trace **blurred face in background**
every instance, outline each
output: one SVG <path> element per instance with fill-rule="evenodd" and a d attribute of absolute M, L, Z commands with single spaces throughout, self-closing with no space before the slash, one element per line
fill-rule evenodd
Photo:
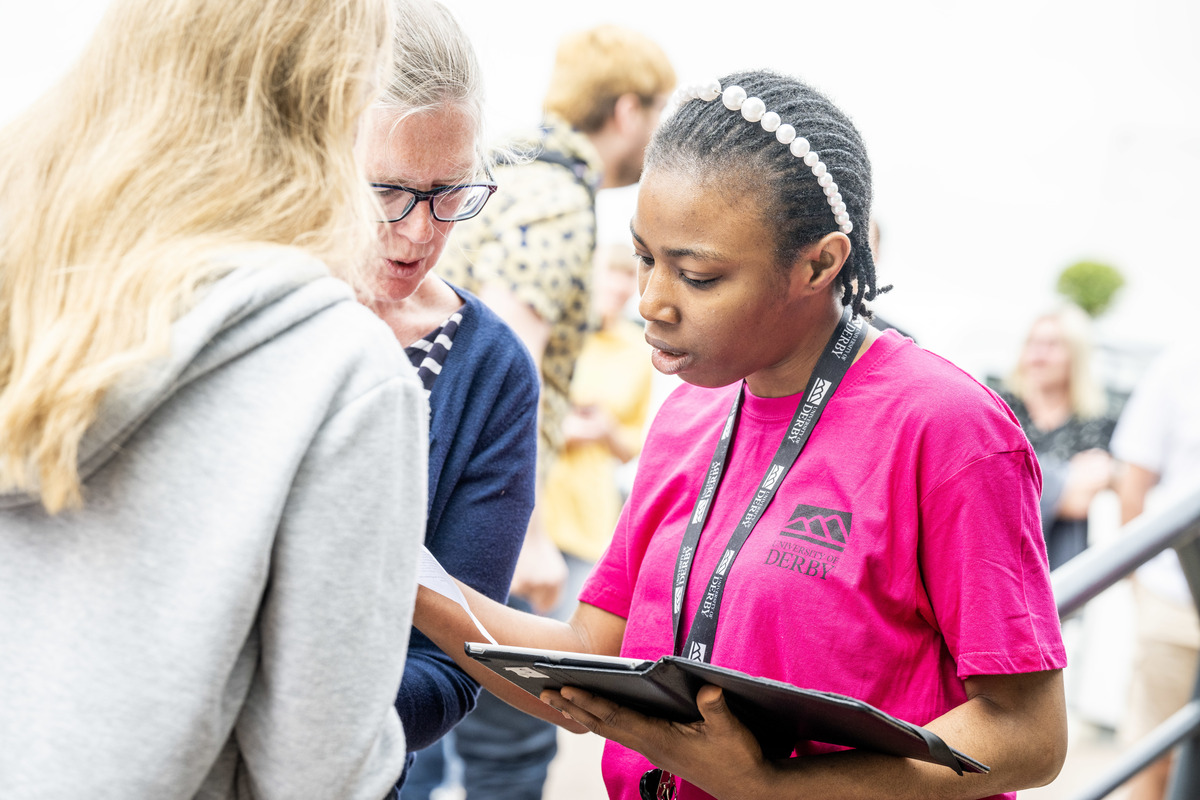
<path fill-rule="evenodd" d="M 631 94 L 623 96 L 623 100 L 628 102 L 627 108 L 618 113 L 620 117 L 619 124 L 625 144 L 625 151 L 614 164 L 605 164 L 606 182 L 613 186 L 624 186 L 634 184 L 640 180 L 644 168 L 645 158 L 645 151 L 658 124 L 669 97 L 667 94 L 658 95 L 648 102 L 644 102 Z"/>
<path fill-rule="evenodd" d="M 1030 385 L 1044 388 L 1051 387 L 1069 387 L 1071 371 L 1071 351 L 1066 336 L 1057 320 L 1050 318 L 1043 318 L 1034 323 L 1025 342 L 1020 359 L 1020 368 L 1026 380 Z"/>
<path fill-rule="evenodd" d="M 636 291 L 637 285 L 636 269 L 637 263 L 630 247 L 626 245 L 610 245 L 598 251 L 593 291 L 593 303 L 596 314 L 604 321 L 618 318 Z"/>

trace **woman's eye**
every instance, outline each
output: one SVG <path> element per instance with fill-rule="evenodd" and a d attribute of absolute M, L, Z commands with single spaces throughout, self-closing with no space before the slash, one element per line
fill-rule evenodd
<path fill-rule="evenodd" d="M 654 259 L 649 256 L 640 254 L 635 252 L 633 256 L 640 266 L 650 267 L 654 266 Z"/>
<path fill-rule="evenodd" d="M 697 287 L 706 287 L 711 285 L 719 279 L 715 277 L 709 278 L 693 278 L 686 275 L 687 274 L 680 273 L 680 278 L 689 285 Z"/>

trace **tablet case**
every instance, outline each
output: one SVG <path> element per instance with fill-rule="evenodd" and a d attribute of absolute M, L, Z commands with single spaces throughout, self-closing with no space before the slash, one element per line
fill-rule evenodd
<path fill-rule="evenodd" d="M 990 768 L 949 746 L 932 732 L 892 716 L 864 702 L 843 695 L 804 689 L 778 681 L 755 677 L 730 669 L 668 655 L 655 662 L 474 643 L 466 644 L 466 654 L 537 697 L 543 689 L 576 686 L 647 715 L 686 723 L 702 719 L 694 698 L 701 687 L 710 683 L 723 689 L 727 706 L 755 735 L 768 758 L 788 757 L 799 742 L 813 741 L 880 752 L 947 766 L 960 775 L 965 772 L 986 773 Z"/>

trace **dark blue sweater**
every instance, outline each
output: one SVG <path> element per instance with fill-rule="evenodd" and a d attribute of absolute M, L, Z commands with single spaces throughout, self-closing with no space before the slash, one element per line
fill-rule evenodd
<path fill-rule="evenodd" d="M 526 348 L 506 324 L 469 292 L 455 288 L 465 302 L 454 342 L 430 395 L 430 426 L 428 516 L 425 544 L 450 574 L 494 599 L 505 601 L 534 502 L 537 435 L 538 373 Z M 473 708 L 480 687 L 427 638 L 413 628 L 402 681 L 396 702 L 410 754 L 439 740 Z"/>

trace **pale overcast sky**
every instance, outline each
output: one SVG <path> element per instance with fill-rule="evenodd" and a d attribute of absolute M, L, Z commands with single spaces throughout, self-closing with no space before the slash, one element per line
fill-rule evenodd
<path fill-rule="evenodd" d="M 492 129 L 501 132 L 536 123 L 556 40 L 562 33 L 606 21 L 641 29 L 662 43 L 684 80 L 696 80 L 740 68 L 762 66 L 800 75 L 830 95 L 857 121 L 875 165 L 876 211 L 886 231 L 880 277 L 897 288 L 876 307 L 927 345 L 977 373 L 1007 368 L 1032 313 L 1052 303 L 1054 278 L 1064 265 L 1084 256 L 1109 260 L 1124 272 L 1130 284 L 1099 328 L 1105 340 L 1159 346 L 1182 333 L 1200 286 L 1193 230 L 1200 213 L 1200 50 L 1193 39 L 1200 28 L 1200 5 L 1189 0 L 1146 0 L 1140 3 L 1009 0 L 1002 3 L 872 0 L 814 3 L 761 0 L 680 3 L 655 0 L 610 0 L 590 4 L 543 0 L 448 0 L 477 44 L 488 78 Z M 0 124 L 48 88 L 85 41 L 108 0 L 0 0 Z M 602 212 L 607 237 L 623 238 L 631 196 L 609 196 Z"/>

